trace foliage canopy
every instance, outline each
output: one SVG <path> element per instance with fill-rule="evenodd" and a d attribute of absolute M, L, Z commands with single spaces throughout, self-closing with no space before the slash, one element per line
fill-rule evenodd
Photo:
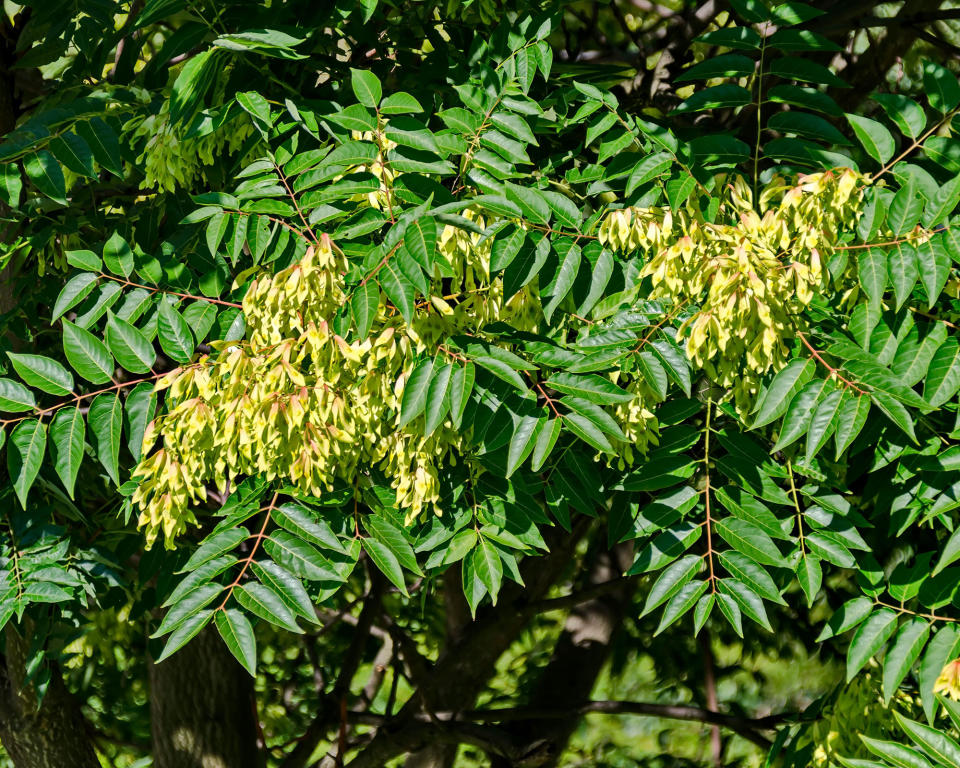
<path fill-rule="evenodd" d="M 802 714 L 767 722 L 709 719 L 766 746 L 781 764 L 851 764 L 871 753 L 894 765 L 927 765 L 918 748 L 943 765 L 960 767 L 960 747 L 933 727 L 960 726 L 960 710 L 937 693 L 960 697 L 960 529 L 960 353 L 958 288 L 960 176 L 952 121 L 960 106 L 958 77 L 932 59 L 922 63 L 923 97 L 875 92 L 868 111 L 845 112 L 832 94 L 848 84 L 825 64 L 838 45 L 808 26 L 821 12 L 801 3 L 734 2 L 698 39 L 695 62 L 674 79 L 682 98 L 670 111 L 634 105 L 610 71 L 554 59 L 564 10 L 531 4 L 338 3 L 300 19 L 298 4 L 129 2 L 115 30 L 111 1 L 62 18 L 62 3 L 30 3 L 26 59 L 57 68 L 63 85 L 26 115 L 0 146 L 6 273 L 17 280 L 0 391 L 7 485 L 0 571 L 0 624 L 29 641 L 24 681 L 40 692 L 101 633 L 105 608 L 148 627 L 158 670 L 212 626 L 243 668 L 263 676 L 264 646 L 297 647 L 290 634 L 315 637 L 331 612 L 367 629 L 382 620 L 400 649 L 390 692 L 364 702 L 369 738 L 351 748 L 352 766 L 382 765 L 446 732 L 428 715 L 472 709 L 490 669 L 460 702 L 422 678 L 437 643 L 427 615 L 462 598 L 479 623 L 506 598 L 522 620 L 593 598 L 546 596 L 589 533 L 590 549 L 630 555 L 595 592 L 626 590 L 626 607 L 648 635 L 754 637 L 796 621 L 802 643 L 843 656 L 846 683 Z M 900 707 L 902 729 L 860 742 L 826 713 L 846 694 Z M 448 737 L 516 762 L 520 747 L 453 715 Z M 306 765 L 324 733 L 269 742 L 275 764 Z M 318 692 L 344 708 L 363 650 L 343 651 L 343 674 Z"/>

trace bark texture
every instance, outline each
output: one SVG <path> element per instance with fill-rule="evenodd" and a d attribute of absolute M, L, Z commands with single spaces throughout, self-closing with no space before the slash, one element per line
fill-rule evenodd
<path fill-rule="evenodd" d="M 597 678 L 609 656 L 613 639 L 621 625 L 635 585 L 625 580 L 617 590 L 577 606 L 569 614 L 550 660 L 544 669 L 530 702 L 531 709 L 549 709 L 563 702 L 575 703 L 589 699 Z M 571 708 L 569 716 L 564 718 L 534 719 L 513 725 L 510 732 L 518 746 L 515 753 L 525 766 L 554 767 L 583 715 Z M 629 546 L 623 545 L 611 551 L 598 551 L 592 557 L 586 587 L 614 581 L 629 567 L 633 552 Z M 515 763 L 512 759 L 497 758 L 492 762 L 493 768 L 507 768 Z"/>
<path fill-rule="evenodd" d="M 231 655 L 215 631 L 208 627 L 178 652 L 160 664 L 150 664 L 152 736 L 155 768 L 260 768 L 262 760 L 258 742 L 252 679 Z"/>
<path fill-rule="evenodd" d="M 51 682 L 39 706 L 34 686 L 24 683 L 27 640 L 18 634 L 11 626 L 6 629 L 6 654 L 0 664 L 0 741 L 16 768 L 100 768 L 100 762 L 93 747 L 88 729 L 77 701 L 66 688 L 58 669 L 53 669 Z"/>

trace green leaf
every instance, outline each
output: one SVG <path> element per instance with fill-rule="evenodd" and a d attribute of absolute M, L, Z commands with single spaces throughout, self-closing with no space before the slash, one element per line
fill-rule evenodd
<path fill-rule="evenodd" d="M 459 428 L 462 421 L 463 415 L 475 382 L 475 365 L 469 362 L 461 367 L 456 367 L 452 373 L 449 387 L 450 397 L 450 416 L 455 428 Z"/>
<path fill-rule="evenodd" d="M 593 421 L 577 413 L 563 415 L 563 424 L 575 435 L 599 451 L 613 454 L 613 448 L 608 439 Z"/>
<path fill-rule="evenodd" d="M 664 610 L 659 624 L 654 634 L 655 637 L 688 612 L 701 599 L 709 584 L 705 581 L 691 581 L 686 584 L 670 599 Z"/>
<path fill-rule="evenodd" d="M 792 398 L 785 412 L 777 441 L 771 451 L 775 452 L 783 450 L 805 434 L 809 429 L 811 419 L 819 401 L 832 385 L 827 380 L 816 379 L 809 382 Z"/>
<path fill-rule="evenodd" d="M 405 382 L 401 399 L 400 418 L 398 422 L 398 427 L 402 428 L 420 415 L 425 409 L 429 385 L 433 377 L 434 361 L 431 357 L 419 362 Z"/>
<path fill-rule="evenodd" d="M 913 617 L 902 624 L 884 658 L 882 686 L 885 706 L 919 657 L 928 639 L 930 627 L 926 621 L 918 617 Z"/>
<path fill-rule="evenodd" d="M 759 528 L 769 536 L 782 539 L 790 538 L 784 534 L 779 520 L 764 504 L 749 494 L 736 487 L 728 486 L 716 490 L 715 495 L 717 499 L 731 514 L 740 519 L 751 523 Z"/>
<path fill-rule="evenodd" d="M 497 550 L 485 537 L 481 536 L 471 553 L 470 559 L 477 576 L 486 589 L 495 605 L 502 581 L 503 571 L 503 565 Z"/>
<path fill-rule="evenodd" d="M 752 100 L 752 95 L 747 89 L 737 85 L 725 84 L 706 88 L 697 91 L 678 106 L 671 114 L 679 114 L 714 109 L 733 108 L 750 104 Z"/>
<path fill-rule="evenodd" d="M 738 636 L 743 637 L 742 618 L 742 613 L 739 605 L 735 599 L 730 595 L 718 591 L 715 595 L 716 602 L 721 612 Z"/>
<path fill-rule="evenodd" d="M 122 407 L 119 396 L 115 393 L 105 393 L 98 396 L 91 401 L 88 413 L 88 421 L 95 440 L 98 458 L 115 484 L 120 486 L 119 473 L 119 455 L 122 432 Z"/>
<path fill-rule="evenodd" d="M 731 0 L 730 4 L 734 11 L 736 16 L 745 21 L 752 24 L 757 23 L 772 22 L 774 17 L 770 10 L 759 0 Z"/>
<path fill-rule="evenodd" d="M 641 185 L 669 171 L 674 161 L 673 156 L 668 152 L 657 152 L 656 154 L 648 155 L 633 168 L 627 181 L 626 193 L 628 197 L 633 194 L 634 190 Z"/>
<path fill-rule="evenodd" d="M 299 634 L 304 633 L 297 623 L 293 612 L 273 590 L 263 584 L 247 583 L 235 589 L 233 595 L 239 605 L 252 614 L 286 630 Z"/>
<path fill-rule="evenodd" d="M 449 388 L 453 365 L 448 363 L 434 372 L 428 387 L 425 408 L 425 422 L 424 435 L 430 436 L 442 422 L 448 411 L 450 406 Z"/>
<path fill-rule="evenodd" d="M 329 560 L 322 555 L 316 548 L 296 536 L 284 531 L 274 531 L 263 543 L 264 550 L 276 561 L 296 574 L 311 581 L 328 582 L 340 582 L 344 580 Z"/>
<path fill-rule="evenodd" d="M 73 393 L 74 383 L 72 375 L 62 364 L 45 356 L 7 352 L 8 356 L 16 372 L 29 386 L 34 387 L 53 395 L 65 396 Z"/>
<path fill-rule="evenodd" d="M 216 308 L 212 303 L 201 300 L 192 302 L 182 314 L 192 331 L 197 343 L 201 343 L 206 339 L 208 334 L 215 324 L 218 314 Z"/>
<path fill-rule="evenodd" d="M 180 602 L 188 598 L 199 589 L 206 587 L 214 577 L 236 564 L 237 560 L 233 557 L 220 557 L 206 563 L 198 569 L 191 572 L 180 581 L 161 606 L 165 608 Z"/>
<path fill-rule="evenodd" d="M 549 323 L 553 313 L 570 291 L 574 284 L 580 267 L 581 259 L 581 249 L 571 241 L 564 240 L 554 245 L 561 259 L 560 266 L 556 275 L 544 289 L 545 293 L 551 297 L 543 309 L 544 316 Z"/>
<path fill-rule="evenodd" d="M 239 610 L 229 608 L 216 611 L 214 620 L 218 631 L 231 653 L 251 675 L 255 675 L 257 658 L 255 637 L 250 622 Z"/>
<path fill-rule="evenodd" d="M 942 548 L 940 557 L 931 575 L 935 576 L 960 557 L 960 528 L 956 528 Z"/>
<path fill-rule="evenodd" d="M 418 575 L 422 575 L 422 571 L 418 563 L 413 549 L 403 534 L 401 530 L 384 518 L 376 515 L 369 515 L 363 518 L 364 526 L 372 535 L 376 539 L 388 547 L 402 567 Z"/>
<path fill-rule="evenodd" d="M 943 245 L 943 238 L 935 238 L 917 246 L 916 251 L 919 267 L 920 279 L 927 297 L 928 309 L 933 307 L 942 292 L 950 273 L 951 261 L 950 257 Z"/>
<path fill-rule="evenodd" d="M 880 650 L 893 635 L 897 628 L 898 618 L 896 612 L 887 608 L 881 608 L 872 612 L 866 620 L 860 625 L 855 634 L 848 649 L 846 671 L 846 681 L 850 682 L 869 660 L 873 656 Z"/>
<path fill-rule="evenodd" d="M 351 68 L 351 87 L 358 101 L 363 105 L 367 107 L 374 108 L 378 105 L 382 97 L 382 86 L 376 75 L 370 71 Z"/>
<path fill-rule="evenodd" d="M 505 476 L 509 478 L 530 454 L 534 449 L 536 440 L 539 434 L 546 426 L 546 420 L 533 415 L 524 415 L 515 420 L 515 426 L 508 450 Z"/>
<path fill-rule="evenodd" d="M 824 119 L 817 116 L 795 110 L 777 112 L 770 119 L 767 124 L 768 129 L 789 133 L 834 145 L 846 146 L 850 144 L 846 137 L 830 123 Z"/>
<path fill-rule="evenodd" d="M 763 598 L 782 605 L 787 604 L 781 596 L 780 592 L 772 578 L 763 567 L 750 558 L 736 551 L 719 552 L 718 558 L 720 562 L 729 573 L 738 580 L 742 582 Z"/>
<path fill-rule="evenodd" d="M 380 107 L 381 114 L 401 114 L 422 113 L 423 109 L 419 102 L 411 94 L 404 92 L 397 92 L 384 99 Z"/>
<path fill-rule="evenodd" d="M 806 29 L 779 29 L 767 39 L 766 45 L 783 51 L 793 52 L 816 51 L 838 51 L 842 50 L 837 44 L 821 35 Z"/>
<path fill-rule="evenodd" d="M 917 194 L 915 182 L 911 182 L 901 188 L 896 194 L 891 202 L 887 215 L 886 222 L 893 234 L 899 237 L 905 235 L 914 229 L 919 221 L 922 214 L 924 202 L 921 196 Z"/>
<path fill-rule="evenodd" d="M 279 565 L 269 560 L 251 562 L 250 569 L 264 585 L 274 591 L 288 608 L 295 614 L 317 624 L 316 615 L 308 593 L 297 577 L 287 571 Z"/>
<path fill-rule="evenodd" d="M 914 248 L 898 244 L 892 248 L 889 254 L 888 270 L 893 287 L 897 311 L 901 308 L 913 290 L 919 276 L 917 254 Z"/>
<path fill-rule="evenodd" d="M 161 348 L 168 357 L 182 364 L 188 363 L 192 357 L 194 348 L 193 336 L 189 325 L 180 313 L 168 301 L 161 301 L 159 305 L 158 320 L 158 335 Z"/>
<path fill-rule="evenodd" d="M 887 129 L 879 122 L 856 114 L 847 113 L 846 117 L 858 139 L 868 154 L 881 165 L 885 164 L 894 154 L 896 145 L 893 137 Z"/>
<path fill-rule="evenodd" d="M 926 61 L 923 65 L 923 74 L 924 90 L 931 106 L 940 112 L 946 114 L 960 105 L 960 85 L 955 74 L 943 66 L 932 61 Z"/>
<path fill-rule="evenodd" d="M 815 370 L 815 363 L 809 359 L 793 360 L 778 373 L 760 397 L 755 409 L 756 415 L 751 429 L 756 429 L 769 423 L 783 415 L 795 394 L 811 379 Z"/>
<path fill-rule="evenodd" d="M 61 168 L 51 152 L 43 149 L 27 156 L 23 161 L 24 169 L 29 180 L 46 196 L 63 206 L 67 206 L 65 179 Z"/>
<path fill-rule="evenodd" d="M 917 139 L 923 132 L 926 125 L 926 117 L 922 107 L 911 99 L 900 94 L 891 94 L 875 93 L 870 97 L 881 106 L 903 134 L 913 139 Z"/>
<path fill-rule="evenodd" d="M 54 156 L 61 164 L 77 174 L 89 178 L 96 178 L 93 154 L 86 142 L 75 133 L 66 132 L 52 139 L 48 145 Z"/>
<path fill-rule="evenodd" d="M 105 334 L 106 344 L 121 367 L 133 373 L 146 373 L 150 371 L 156 359 L 156 355 L 152 345 L 137 328 L 123 320 L 109 311 Z"/>
<path fill-rule="evenodd" d="M 87 297 L 99 283 L 98 275 L 88 272 L 84 272 L 74 276 L 69 280 L 61 291 L 54 305 L 51 322 L 56 320 Z"/>
<path fill-rule="evenodd" d="M 877 764 L 871 764 L 868 768 L 873 768 L 873 765 L 883 768 L 888 763 L 899 768 L 934 768 L 919 751 L 896 742 L 876 739 L 860 734 L 861 739 L 868 749 L 876 755 L 884 758 L 886 762 L 883 766 Z M 859 768 L 858 763 L 867 763 L 867 761 L 861 761 L 843 760 L 842 762 L 852 768 Z"/>
<path fill-rule="evenodd" d="M 501 271 L 511 264 L 518 254 L 526 239 L 526 232 L 515 224 L 511 223 L 499 231 L 493 240 L 490 257 L 490 275 Z"/>
<path fill-rule="evenodd" d="M 762 599 L 746 585 L 734 578 L 727 578 L 716 581 L 719 592 L 731 596 L 744 614 L 770 632 L 773 631 L 768 619 Z"/>
<path fill-rule="evenodd" d="M 821 564 L 819 559 L 808 554 L 804 554 L 797 563 L 796 570 L 798 580 L 806 597 L 808 608 L 812 607 L 813 603 L 820 592 L 823 576 Z"/>
<path fill-rule="evenodd" d="M 397 558 L 390 548 L 377 539 L 366 537 L 361 539 L 362 547 L 376 566 L 400 591 L 405 596 L 409 596 L 403 577 L 403 571 Z"/>
<path fill-rule="evenodd" d="M 25 510 L 27 497 L 39 471 L 45 453 L 47 432 L 46 425 L 38 420 L 29 419 L 19 422 L 12 432 L 7 443 L 7 465 L 12 484 L 21 505 Z"/>
<path fill-rule="evenodd" d="M 894 714 L 900 727 L 904 730 L 917 745 L 940 765 L 950 768 L 960 768 L 960 745 L 944 734 L 943 731 L 909 719 L 895 711 Z"/>
<path fill-rule="evenodd" d="M 111 381 L 114 371 L 114 363 L 113 358 L 104 343 L 87 331 L 63 319 L 63 342 L 65 355 L 69 363 L 78 374 L 85 379 L 95 384 L 103 384 Z"/>
<path fill-rule="evenodd" d="M 283 528 L 304 540 L 319 547 L 341 553 L 346 553 L 343 545 L 338 537 L 326 521 L 318 517 L 308 509 L 297 503 L 292 502 L 281 505 L 272 511 L 272 516 L 275 522 Z"/>
<path fill-rule="evenodd" d="M 933 723 L 936 709 L 936 697 L 933 690 L 936 681 L 947 662 L 956 657 L 960 647 L 960 630 L 953 624 L 946 624 L 940 626 L 929 642 L 925 653 L 918 669 L 917 678 L 920 695 L 924 712 L 928 722 Z"/>
<path fill-rule="evenodd" d="M 951 179 L 938 187 L 932 199 L 928 203 L 924 210 L 923 221 L 925 227 L 932 228 L 941 223 L 955 210 L 960 200 L 960 175 L 956 175 Z"/>
<path fill-rule="evenodd" d="M 707 80 L 722 77 L 741 77 L 753 75 L 756 68 L 756 63 L 752 58 L 738 54 L 723 54 L 718 56 L 709 57 L 703 61 L 681 71 L 679 75 L 673 78 L 674 83 L 686 82 L 696 80 Z"/>
<path fill-rule="evenodd" d="M 474 362 L 503 380 L 515 387 L 522 392 L 526 392 L 527 388 L 526 384 L 514 367 L 500 359 L 491 356 L 480 354 L 474 354 L 472 357 Z"/>
<path fill-rule="evenodd" d="M 181 648 L 198 634 L 208 624 L 214 612 L 211 608 L 192 615 L 181 624 L 171 634 L 167 641 L 163 651 L 156 661 L 157 665 Z"/>
<path fill-rule="evenodd" d="M 583 213 L 571 199 L 563 194 L 549 190 L 541 190 L 541 194 L 546 200 L 554 216 L 557 225 L 564 226 L 573 229 L 579 229 L 583 221 Z"/>
<path fill-rule="evenodd" d="M 249 538 L 249 531 L 242 527 L 222 529 L 213 533 L 206 538 L 198 548 L 194 550 L 190 557 L 180 570 L 180 572 L 187 572 L 192 571 L 230 551 L 234 550 L 239 544 Z"/>
<path fill-rule="evenodd" d="M 0 410 L 9 413 L 17 413 L 30 410 L 38 406 L 33 393 L 19 382 L 5 378 L 0 378 Z"/>
<path fill-rule="evenodd" d="M 127 278 L 133 273 L 135 264 L 134 254 L 128 243 L 118 232 L 114 232 L 103 248 L 103 261 L 106 267 L 112 274 Z"/>
<path fill-rule="evenodd" d="M 640 615 L 644 616 L 654 609 L 674 596 L 698 573 L 702 566 L 702 558 L 697 555 L 686 555 L 673 563 L 662 572 L 649 591 L 644 607 Z"/>
<path fill-rule="evenodd" d="M 960 389 L 960 344 L 955 337 L 949 337 L 937 351 L 932 358 L 924 384 L 923 398 L 932 406 L 938 407 L 949 401 Z"/>
<path fill-rule="evenodd" d="M 99 256 L 91 251 L 87 250 L 67 250 L 66 255 L 68 264 L 79 269 L 94 272 L 99 272 L 103 269 L 103 265 Z"/>
<path fill-rule="evenodd" d="M 117 135 L 107 122 L 97 116 L 88 120 L 75 123 L 75 131 L 84 138 L 98 163 L 118 177 L 123 175 L 123 163 Z"/>
<path fill-rule="evenodd" d="M 827 13 L 808 4 L 794 0 L 785 0 L 774 5 L 771 11 L 774 23 L 785 27 L 800 24 Z"/>
<path fill-rule="evenodd" d="M 23 185 L 19 168 L 13 163 L 7 163 L 0 166 L 0 199 L 14 210 L 18 210 L 20 203 L 20 199 Z"/>
<path fill-rule="evenodd" d="M 557 391 L 578 396 L 595 403 L 605 405 L 630 402 L 634 399 L 635 395 L 621 388 L 606 378 L 596 374 L 577 375 L 569 373 L 561 372 L 551 376 L 545 383 Z"/>
<path fill-rule="evenodd" d="M 531 469 L 535 472 L 540 471 L 555 445 L 560 433 L 562 421 L 559 417 L 548 421 L 544 427 L 537 435 L 533 450 L 531 456 Z"/>
<path fill-rule="evenodd" d="M 216 70 L 216 52 L 211 48 L 187 59 L 173 84 L 170 96 L 170 105 L 169 116 L 171 124 L 176 124 L 193 115 L 201 105 L 201 100 L 214 78 Z"/>
<path fill-rule="evenodd" d="M 521 186 L 507 181 L 503 186 L 508 200 L 519 207 L 523 216 L 537 224 L 544 225 L 548 224 L 551 211 L 546 199 L 536 188 Z"/>
<path fill-rule="evenodd" d="M 368 336 L 379 307 L 380 299 L 380 287 L 374 280 L 369 280 L 356 286 L 350 300 L 351 312 L 356 326 L 359 339 L 363 340 Z"/>
<path fill-rule="evenodd" d="M 841 567 L 850 568 L 855 567 L 856 560 L 843 541 L 829 530 L 810 531 L 805 537 L 805 542 L 810 551 L 818 557 Z"/>
<path fill-rule="evenodd" d="M 831 637 L 837 636 L 855 627 L 867 618 L 872 612 L 874 605 L 873 601 L 863 595 L 852 599 L 843 604 L 830 618 L 815 641 L 819 643 Z"/>
<path fill-rule="evenodd" d="M 790 85 L 775 85 L 767 94 L 767 100 L 777 103 L 784 103 L 808 109 L 836 117 L 842 117 L 844 113 L 837 104 L 835 100 L 825 93 L 809 87 Z"/>
<path fill-rule="evenodd" d="M 785 559 L 771 538 L 761 529 L 749 521 L 736 518 L 727 518 L 717 521 L 714 525 L 716 532 L 729 544 L 743 554 L 759 563 L 779 567 L 784 567 Z"/>
<path fill-rule="evenodd" d="M 573 396 L 567 396 L 560 402 L 575 413 L 570 415 L 578 414 L 591 422 L 604 432 L 619 440 L 627 440 L 619 425 L 613 417 L 599 406 L 587 400 Z"/>
<path fill-rule="evenodd" d="M 840 88 L 850 87 L 847 83 L 835 75 L 826 67 L 804 58 L 787 56 L 775 59 L 767 69 L 767 74 L 803 82 L 819 84 Z"/>
<path fill-rule="evenodd" d="M 436 219 L 432 217 L 420 217 L 409 224 L 404 234 L 404 243 L 411 256 L 425 269 L 429 276 L 433 274 L 438 234 L 438 229 Z"/>
<path fill-rule="evenodd" d="M 837 417 L 837 427 L 834 435 L 836 450 L 835 455 L 837 459 L 846 451 L 862 430 L 866 422 L 870 407 L 870 397 L 863 395 L 858 395 L 844 399 Z"/>
<path fill-rule="evenodd" d="M 124 405 L 128 440 L 127 444 L 131 454 L 138 462 L 141 458 L 143 438 L 148 424 L 154 417 L 157 401 L 157 397 L 152 384 L 148 382 L 142 382 L 134 387 L 127 396 Z"/>
<path fill-rule="evenodd" d="M 49 435 L 50 443 L 50 452 L 55 469 L 71 499 L 73 499 L 75 482 L 84 453 L 85 421 L 80 409 L 75 407 L 62 409 L 56 414 L 51 422 Z"/>
<path fill-rule="evenodd" d="M 886 392 L 875 389 L 870 395 L 872 400 L 888 418 L 904 432 L 914 443 L 918 442 L 916 436 L 913 421 L 905 407 L 896 399 Z"/>
<path fill-rule="evenodd" d="M 880 248 L 870 248 L 861 252 L 858 258 L 858 275 L 861 287 L 874 306 L 879 305 L 888 282 L 888 272 L 886 255 Z"/>
<path fill-rule="evenodd" d="M 413 320 L 415 288 L 408 278 L 403 274 L 395 260 L 391 259 L 386 262 L 377 274 L 378 280 L 383 291 L 396 308 L 400 311 L 406 323 L 410 324 Z"/>
<path fill-rule="evenodd" d="M 808 432 L 805 457 L 807 462 L 811 462 L 813 458 L 827 441 L 839 423 L 839 413 L 843 404 L 845 389 L 837 389 L 825 396 L 818 404 L 812 415 Z"/>

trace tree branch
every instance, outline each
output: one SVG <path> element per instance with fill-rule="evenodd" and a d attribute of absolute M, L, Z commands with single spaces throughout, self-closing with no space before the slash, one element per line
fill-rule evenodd
<path fill-rule="evenodd" d="M 715 712 L 696 706 L 613 700 L 599 700 L 559 707 L 524 707 L 487 710 L 471 710 L 458 713 L 449 712 L 421 713 L 391 733 L 392 738 L 381 742 L 374 751 L 369 748 L 349 763 L 350 768 L 378 768 L 394 757 L 433 741 L 449 744 L 470 744 L 517 763 L 525 758 L 521 750 L 527 747 L 527 739 L 514 739 L 507 731 L 486 726 L 491 723 L 522 722 L 536 720 L 563 719 L 591 714 L 648 716 L 674 720 L 698 722 L 724 727 L 766 749 L 772 744 L 760 731 L 770 730 L 796 717 L 792 712 L 753 718 Z M 349 712 L 348 719 L 359 724 L 373 725 L 388 732 L 399 726 L 395 719 L 366 712 Z"/>
<path fill-rule="evenodd" d="M 361 662 L 365 648 L 373 626 L 374 619 L 380 611 L 380 604 L 383 582 L 377 573 L 370 569 L 371 583 L 358 618 L 353 639 L 343 660 L 340 672 L 331 692 L 320 699 L 318 712 L 294 749 L 282 763 L 283 768 L 305 768 L 317 745 L 337 726 L 342 702 L 349 691 L 351 682 Z"/>

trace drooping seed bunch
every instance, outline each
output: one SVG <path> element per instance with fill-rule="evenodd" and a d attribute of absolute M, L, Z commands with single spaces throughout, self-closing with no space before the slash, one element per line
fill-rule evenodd
<path fill-rule="evenodd" d="M 521 331 L 554 333 L 579 319 L 566 313 L 545 321 L 536 280 L 507 297 L 502 276 L 490 274 L 491 237 L 448 225 L 438 232 L 436 262 L 426 299 L 419 300 L 408 323 L 397 309 L 381 299 L 366 339 L 341 336 L 333 330 L 334 319 L 357 288 L 347 289 L 348 260 L 325 238 L 301 262 L 252 284 L 243 302 L 248 331 L 243 343 L 221 343 L 219 353 L 171 373 L 160 386 L 168 389 L 166 411 L 147 430 L 143 460 L 134 475 L 141 482 L 134 499 L 142 508 L 141 523 L 152 542 L 162 530 L 168 542 L 196 520 L 191 510 L 212 483 L 222 488 L 238 477 L 254 474 L 293 483 L 307 492 L 318 495 L 338 481 L 354 484 L 373 466 L 392 478 L 398 504 L 412 519 L 429 507 L 440 513 L 439 467 L 457 460 L 471 427 L 456 429 L 448 419 L 427 437 L 415 424 L 397 428 L 404 385 L 422 357 L 449 354 L 446 342 L 457 335 L 482 335 L 484 326 L 502 321 Z M 748 185 L 740 178 L 728 187 L 728 198 L 713 221 L 693 208 L 626 208 L 608 214 L 598 231 L 601 243 L 620 251 L 639 251 L 645 262 L 640 275 L 653 281 L 649 299 L 666 299 L 676 308 L 690 307 L 679 329 L 691 361 L 711 380 L 732 392 L 739 409 L 749 409 L 765 373 L 781 368 L 789 358 L 788 344 L 805 325 L 803 309 L 833 281 L 838 291 L 855 285 L 850 268 L 832 277 L 826 266 L 845 232 L 850 233 L 860 216 L 867 179 L 846 169 L 785 180 L 776 177 L 762 190 L 756 211 Z M 656 396 L 640 376 L 617 370 L 609 376 L 636 398 L 609 409 L 626 437 L 615 444 L 619 463 L 630 464 L 657 438 Z M 482 229 L 496 223 L 469 207 L 461 213 Z M 391 250 L 363 281 L 370 280 L 397 253 Z M 158 436 L 163 446 L 148 455 Z"/>
<path fill-rule="evenodd" d="M 641 274 L 652 278 L 652 295 L 694 308 L 680 329 L 690 360 L 718 385 L 732 389 L 738 406 L 745 409 L 754 399 L 761 375 L 780 368 L 788 361 L 790 340 L 806 328 L 802 313 L 816 294 L 826 289 L 831 279 L 827 266 L 843 232 L 851 233 L 863 211 L 864 189 L 870 181 L 849 168 L 786 179 L 776 177 L 761 191 L 757 211 L 749 185 L 740 177 L 727 188 L 728 199 L 713 222 L 692 205 L 673 211 L 668 208 L 629 208 L 611 212 L 600 227 L 601 242 L 622 251 L 640 251 L 647 260 Z"/>

